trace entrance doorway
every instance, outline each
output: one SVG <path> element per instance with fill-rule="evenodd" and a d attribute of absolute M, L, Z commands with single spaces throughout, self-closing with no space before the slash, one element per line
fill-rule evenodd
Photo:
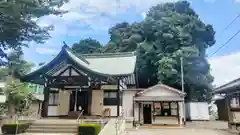
<path fill-rule="evenodd" d="M 80 111 L 79 109 L 80 105 L 81 107 L 84 111 L 83 114 L 86 115 L 88 114 L 88 91 L 72 91 L 72 92 L 70 96 L 70 106 L 69 110 L 70 112 L 73 111 Z M 77 92 L 77 96 L 76 94 Z"/>
<path fill-rule="evenodd" d="M 152 124 L 152 105 L 150 104 L 143 104 L 143 110 L 144 124 Z"/>

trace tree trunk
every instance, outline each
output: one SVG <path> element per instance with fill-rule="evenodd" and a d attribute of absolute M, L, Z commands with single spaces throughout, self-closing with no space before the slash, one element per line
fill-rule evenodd
<path fill-rule="evenodd" d="M 15 112 L 15 108 L 13 104 L 9 103 L 8 104 L 8 113 L 10 121 L 11 122 L 15 122 L 16 120 Z"/>

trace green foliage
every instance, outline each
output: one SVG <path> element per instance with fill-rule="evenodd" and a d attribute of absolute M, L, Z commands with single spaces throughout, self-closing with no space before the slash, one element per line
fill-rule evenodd
<path fill-rule="evenodd" d="M 7 97 L 7 104 L 11 106 L 11 105 L 14 106 L 15 109 L 14 112 L 21 113 L 25 111 L 31 103 L 32 97 L 30 94 L 29 89 L 27 84 L 20 82 L 20 80 L 18 79 L 16 79 L 8 75 L 5 88 L 5 93 Z"/>
<path fill-rule="evenodd" d="M 101 130 L 101 125 L 99 124 L 80 124 L 79 127 L 79 134 L 82 133 L 82 135 L 86 135 L 84 134 L 89 135 L 91 134 L 89 133 L 96 133 L 91 135 L 98 135 Z"/>
<path fill-rule="evenodd" d="M 30 124 L 28 123 L 11 123 L 9 124 L 3 124 L 2 128 L 2 132 L 5 134 L 13 134 L 18 133 L 16 134 L 27 132 L 25 131 L 29 128 Z"/>
<path fill-rule="evenodd" d="M 8 55 L 8 59 L 9 63 L 7 67 L 9 71 L 10 74 L 13 75 L 21 75 L 21 76 L 26 74 L 30 72 L 32 67 L 36 66 L 32 63 L 28 62 L 23 59 L 23 54 L 21 50 L 16 50 L 11 52 Z"/>
<path fill-rule="evenodd" d="M 44 43 L 42 42 L 50 37 L 48 31 L 53 29 L 53 26 L 43 27 L 38 26 L 36 20 L 40 17 L 47 15 L 53 14 L 58 15 L 64 13 L 64 11 L 57 10 L 56 7 L 60 7 L 63 3 L 67 1 L 68 0 L 57 0 L 59 1 L 53 0 L 55 1 L 49 0 L 1 0 L 0 3 L 0 29 L 1 27 L 0 36 L 0 46 L 7 49 L 18 49 L 22 47 L 23 46 L 28 46 L 29 41 L 33 41 L 37 43 Z"/>
<path fill-rule="evenodd" d="M 209 74 L 210 67 L 205 58 L 207 48 L 215 44 L 214 36 L 215 32 L 211 25 L 203 23 L 195 11 L 190 6 L 189 2 L 185 1 L 178 1 L 180 2 L 160 4 L 151 7 L 144 21 L 131 24 L 125 22 L 117 24 L 109 30 L 110 40 L 104 48 L 104 52 L 116 52 L 137 51 L 138 53 L 137 68 L 139 87 L 148 87 L 157 83 L 160 81 L 175 88 L 181 89 L 181 75 L 180 58 L 183 58 L 185 89 L 187 93 L 187 99 L 193 101 L 204 101 L 208 99 L 209 93 L 212 88 L 213 77 Z"/>
<path fill-rule="evenodd" d="M 42 66 L 46 63 L 45 62 L 42 62 L 38 63 L 38 66 Z"/>
<path fill-rule="evenodd" d="M 72 45 L 72 49 L 73 49 L 75 53 L 80 54 L 86 54 L 97 53 L 101 53 L 102 51 L 102 45 L 96 40 L 89 38 L 81 40 L 80 39 L 79 43 L 75 43 Z"/>
<path fill-rule="evenodd" d="M 7 66 L 0 69 L 0 73 L 1 79 L 5 84 L 5 88 L 3 88 L 3 91 L 7 97 L 7 99 L 6 104 L 3 104 L 2 107 L 4 110 L 8 107 L 8 114 L 11 116 L 15 114 L 16 113 L 22 113 L 27 110 L 29 106 L 31 103 L 32 97 L 29 90 L 28 85 L 29 84 L 23 83 L 18 79 L 18 75 L 23 75 L 31 71 L 33 64 L 26 62 L 28 61 L 23 60 L 23 55 L 21 51 L 17 50 L 13 51 L 8 54 L 9 61 Z"/>

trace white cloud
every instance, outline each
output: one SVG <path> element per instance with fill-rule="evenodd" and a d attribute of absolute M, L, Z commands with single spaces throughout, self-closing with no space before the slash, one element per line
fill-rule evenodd
<path fill-rule="evenodd" d="M 149 9 L 150 7 L 159 3 L 176 1 L 178 0 L 147 0 L 149 1 L 143 0 L 70 0 L 70 2 L 66 4 L 61 8 L 64 9 L 75 11 L 79 11 L 79 10 L 87 12 L 97 12 L 104 13 L 113 14 L 113 15 L 120 12 L 125 12 L 130 8 L 135 8 L 139 10 L 145 11 Z"/>
<path fill-rule="evenodd" d="M 141 14 L 144 20 L 146 17 L 146 12 L 142 12 Z"/>
<path fill-rule="evenodd" d="M 217 1 L 215 0 L 205 0 L 203 1 L 213 3 Z"/>
<path fill-rule="evenodd" d="M 104 30 L 107 31 L 109 27 L 123 20 L 118 20 L 116 16 L 122 14 L 126 13 L 127 14 L 129 9 L 134 9 L 133 11 L 140 14 L 145 13 L 150 7 L 159 3 L 168 2 L 179 1 L 177 0 L 147 0 L 149 1 L 143 0 L 70 0 L 70 1 L 62 6 L 61 9 L 67 10 L 68 12 L 61 17 L 52 15 L 43 17 L 38 20 L 38 24 L 42 26 L 54 25 L 55 27 L 54 31 L 52 32 L 51 33 L 53 38 L 55 37 L 52 35 L 65 35 L 70 31 L 71 31 L 70 27 L 74 24 L 78 24 L 78 27 L 82 27 L 86 26 L 90 29 L 87 29 L 93 33 L 100 30 Z M 77 31 L 76 28 L 75 31 Z"/>
<path fill-rule="evenodd" d="M 52 55 L 57 53 L 58 51 L 58 50 L 47 48 L 36 48 L 36 52 L 40 53 L 41 54 L 48 54 Z"/>
<path fill-rule="evenodd" d="M 214 77 L 215 78 L 214 83 L 216 86 L 220 86 L 231 81 L 235 79 L 240 78 L 240 73 L 239 75 L 240 67 L 240 52 L 236 52 L 238 53 L 235 53 L 228 55 L 216 57 L 209 59 L 209 63 L 211 64 L 211 69 L 212 69 L 211 73 Z"/>

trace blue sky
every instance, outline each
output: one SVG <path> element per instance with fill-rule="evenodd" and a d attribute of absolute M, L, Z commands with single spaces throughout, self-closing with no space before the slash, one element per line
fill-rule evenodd
<path fill-rule="evenodd" d="M 38 22 L 40 26 L 55 25 L 55 30 L 51 32 L 52 39 L 47 40 L 45 44 L 39 44 L 31 43 L 30 48 L 24 49 L 25 59 L 32 62 L 37 63 L 52 60 L 52 54 L 56 54 L 60 50 L 63 41 L 70 45 L 77 42 L 81 39 L 90 37 L 99 40 L 102 44 L 106 44 L 109 39 L 108 29 L 115 24 L 121 22 L 126 21 L 131 23 L 135 21 L 140 21 L 144 19 L 143 15 L 147 12 L 150 7 L 159 3 L 165 2 L 178 1 L 176 0 L 69 0 L 71 1 L 60 8 L 70 11 L 62 17 L 52 16 L 46 16 L 39 19 Z M 235 33 L 240 29 L 240 18 L 229 28 L 223 32 L 223 30 L 240 12 L 240 0 L 190 0 L 191 4 L 194 10 L 198 13 L 200 17 L 205 23 L 212 24 L 216 32 L 216 43 L 213 47 L 208 49 L 207 53 L 210 57 L 208 58 L 212 68 L 212 73 L 215 78 L 215 84 L 219 85 L 232 80 L 240 76 L 237 76 L 237 72 L 240 68 L 240 53 L 240 34 L 213 56 L 211 55 Z M 223 65 L 229 65 L 226 67 Z"/>

